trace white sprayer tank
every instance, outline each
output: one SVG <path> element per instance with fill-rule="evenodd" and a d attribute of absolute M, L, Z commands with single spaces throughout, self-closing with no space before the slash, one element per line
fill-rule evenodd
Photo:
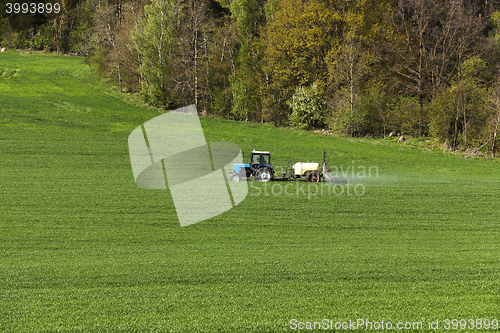
<path fill-rule="evenodd" d="M 311 172 L 315 172 L 319 173 L 319 163 L 306 163 L 298 162 L 293 165 L 293 168 L 295 176 L 303 176 Z"/>

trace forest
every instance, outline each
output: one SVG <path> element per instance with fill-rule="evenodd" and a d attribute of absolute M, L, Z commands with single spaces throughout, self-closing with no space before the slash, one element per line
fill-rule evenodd
<path fill-rule="evenodd" d="M 58 3 L 60 11 L 41 5 L 32 13 L 29 6 L 7 6 L 7 0 L 0 15 L 0 46 L 9 49 L 28 49 L 82 56 L 95 73 L 116 85 L 123 93 L 137 93 L 147 103 L 159 108 L 169 109 L 195 103 L 201 115 L 245 121 L 273 123 L 277 126 L 292 126 L 304 129 L 325 129 L 340 135 L 355 137 L 385 137 L 391 133 L 438 138 L 448 149 L 484 148 L 494 156 L 498 149 L 498 133 L 500 122 L 500 4 L 487 0 L 153 0 L 42 0 L 52 8 Z"/>

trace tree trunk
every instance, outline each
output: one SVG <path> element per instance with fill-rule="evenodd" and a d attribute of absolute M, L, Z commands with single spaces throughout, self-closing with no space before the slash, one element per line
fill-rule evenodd
<path fill-rule="evenodd" d="M 418 89 L 419 111 L 418 120 L 419 132 L 419 136 L 422 136 L 423 132 L 423 125 L 422 127 L 423 119 L 423 103 L 424 97 L 423 76 L 423 72 L 422 74 L 423 68 L 423 56 L 424 58 L 423 51 L 424 47 L 423 42 L 423 38 L 422 31 L 420 31 L 420 38 L 419 53 L 418 76 Z"/>
<path fill-rule="evenodd" d="M 197 108 L 198 106 L 198 44 L 197 46 L 198 33 L 197 18 L 195 18 L 195 25 L 194 46 L 194 62 L 195 82 L 194 92 L 195 98 L 195 104 Z"/>
<path fill-rule="evenodd" d="M 352 40 L 349 46 L 349 74 L 350 102 L 350 119 L 351 117 L 350 124 L 350 133 L 351 137 L 354 137 L 354 124 L 355 120 L 354 113 L 354 96 L 355 92 L 354 81 L 354 73 L 353 73 L 355 62 L 353 48 L 353 43 Z"/>
<path fill-rule="evenodd" d="M 164 34 L 164 16 L 163 7 L 162 7 L 160 15 L 161 15 L 160 26 L 160 41 L 158 47 L 158 52 L 160 69 L 160 73 L 161 87 L 162 93 L 165 93 L 165 86 L 164 77 L 163 73 L 164 73 L 162 54 L 162 49 Z"/>
<path fill-rule="evenodd" d="M 117 66 L 118 76 L 119 86 L 120 92 L 124 92 L 122 90 L 122 85 L 121 70 L 119 61 L 117 61 Z"/>
<path fill-rule="evenodd" d="M 494 130 L 492 146 L 492 153 L 494 159 L 496 152 L 496 145 L 498 129 L 500 124 L 500 113 L 497 113 L 497 120 L 495 126 L 495 130 Z"/>
<path fill-rule="evenodd" d="M 458 123 L 460 116 L 459 110 L 457 105 L 457 113 L 455 117 L 454 131 L 453 144 L 452 148 L 455 150 L 458 144 Z"/>
<path fill-rule="evenodd" d="M 116 14 L 119 24 L 121 24 L 122 18 L 122 0 L 116 0 Z"/>

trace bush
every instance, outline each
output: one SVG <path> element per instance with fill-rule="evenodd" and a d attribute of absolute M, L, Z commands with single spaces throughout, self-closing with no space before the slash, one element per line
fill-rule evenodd
<path fill-rule="evenodd" d="M 297 88 L 292 98 L 292 102 L 288 105 L 292 109 L 292 113 L 289 118 L 291 125 L 302 129 L 324 127 L 324 118 L 323 103 L 321 97 L 319 96 L 316 83 L 315 83 L 309 88 L 301 87 Z"/>
<path fill-rule="evenodd" d="M 34 36 L 32 42 L 30 42 L 30 47 L 33 49 L 37 50 L 52 49 L 53 47 L 52 43 L 51 42 L 52 34 L 52 30 L 48 24 L 39 27 L 37 32 Z"/>
<path fill-rule="evenodd" d="M 12 31 L 8 18 L 0 18 L 0 46 L 4 46 L 11 47 Z"/>
<path fill-rule="evenodd" d="M 414 137 L 421 136 L 421 126 L 425 133 L 424 125 L 426 124 L 426 115 L 425 113 L 426 109 L 420 107 L 419 103 L 418 98 L 414 97 L 409 97 L 399 96 L 395 101 L 393 105 L 395 117 L 395 122 L 397 131 L 399 131 L 403 134 L 410 135 Z"/>
<path fill-rule="evenodd" d="M 377 136 L 385 137 L 388 132 L 394 130 L 395 117 L 394 112 L 395 108 L 391 107 L 391 96 L 380 88 L 374 85 L 363 92 L 361 106 L 366 117 L 369 121 L 365 121 L 365 128 L 364 132 Z"/>
<path fill-rule="evenodd" d="M 367 113 L 367 108 L 363 107 L 361 95 L 357 94 L 352 95 L 348 89 L 342 88 L 333 96 L 333 100 L 330 107 L 331 109 L 331 115 L 329 119 L 329 125 L 331 130 L 336 133 L 344 135 L 348 135 L 352 137 L 361 135 L 367 132 L 368 124 L 369 121 Z"/>
<path fill-rule="evenodd" d="M 25 32 L 13 32 L 12 35 L 11 44 L 13 48 L 22 49 L 27 48 L 30 46 L 30 42 L 28 38 L 27 37 L 27 33 Z"/>
<path fill-rule="evenodd" d="M 431 118 L 431 131 L 432 135 L 449 144 L 454 149 L 462 146 L 476 145 L 487 119 L 485 107 L 485 93 L 484 89 L 476 85 L 473 81 L 467 80 L 463 80 L 458 82 L 450 88 L 442 89 L 440 93 L 436 95 L 429 105 L 429 111 Z"/>

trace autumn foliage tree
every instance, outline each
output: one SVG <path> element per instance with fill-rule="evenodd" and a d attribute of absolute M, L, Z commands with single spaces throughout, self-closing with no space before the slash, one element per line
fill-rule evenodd
<path fill-rule="evenodd" d="M 342 22 L 339 14 L 329 9 L 325 3 L 319 0 L 281 0 L 278 4 L 277 10 L 268 26 L 268 46 L 266 50 L 266 69 L 269 73 L 270 89 L 273 95 L 273 100 L 281 107 L 286 107 L 296 88 L 302 86 L 311 86 L 315 81 L 321 91 L 325 90 L 328 84 L 328 73 L 325 58 L 331 50 L 339 47 L 339 35 Z"/>
<path fill-rule="evenodd" d="M 366 67 L 370 58 L 374 58 L 370 49 L 372 44 L 391 37 L 391 29 L 384 15 L 390 8 L 389 1 L 358 0 L 350 1 L 332 1 L 310 0 L 306 1 L 290 0 L 281 0 L 273 19 L 268 26 L 269 40 L 266 56 L 274 100 L 285 106 L 297 87 L 310 85 L 315 82 L 324 98 L 335 96 L 348 99 L 347 103 L 338 103 L 338 107 L 333 112 L 339 113 L 340 104 L 348 105 L 348 133 L 354 134 L 353 126 L 356 96 L 364 80 L 368 77 Z"/>

